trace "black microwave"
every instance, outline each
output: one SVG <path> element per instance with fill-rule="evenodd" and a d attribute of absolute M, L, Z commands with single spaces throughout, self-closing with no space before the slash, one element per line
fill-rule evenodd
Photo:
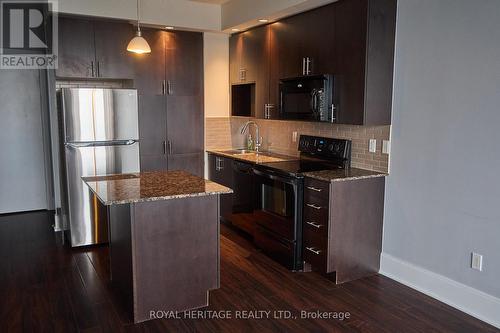
<path fill-rule="evenodd" d="M 292 120 L 304 120 L 326 122 L 332 123 L 336 122 L 335 84 L 334 76 L 330 74 L 307 76 L 284 79 L 280 79 L 280 118 Z"/>

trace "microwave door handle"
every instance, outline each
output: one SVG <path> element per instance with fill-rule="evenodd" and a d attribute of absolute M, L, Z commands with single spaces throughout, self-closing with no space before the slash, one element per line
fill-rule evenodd
<path fill-rule="evenodd" d="M 311 104 L 313 113 L 317 113 L 318 105 L 318 100 L 317 102 L 318 94 L 318 90 L 314 89 L 313 90 L 311 94 L 312 95 Z"/>

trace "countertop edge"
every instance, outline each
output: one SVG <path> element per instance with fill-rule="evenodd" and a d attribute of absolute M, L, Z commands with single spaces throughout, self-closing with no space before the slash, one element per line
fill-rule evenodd
<path fill-rule="evenodd" d="M 95 195 L 103 205 L 107 206 L 137 203 L 145 202 L 160 201 L 164 201 L 169 200 L 186 198 L 193 197 L 199 197 L 217 195 L 235 193 L 232 189 L 219 184 L 217 185 L 223 186 L 226 190 L 215 191 L 194 193 L 182 194 L 163 196 L 152 197 L 136 199 L 118 200 L 104 201 L 89 183 L 90 181 L 84 180 L 81 176 L 82 180 Z"/>
<path fill-rule="evenodd" d="M 307 173 L 303 173 L 304 177 L 307 177 L 327 182 L 331 182 L 331 183 L 335 182 L 350 181 L 366 179 L 375 178 L 386 177 L 390 174 L 384 173 L 375 173 L 371 175 L 356 176 L 348 177 L 329 178 L 306 172 Z M 360 170 L 364 170 L 366 169 L 362 169 Z M 367 170 L 365 171 L 369 171 L 371 170 Z"/>
<path fill-rule="evenodd" d="M 264 162 L 260 163 L 238 156 L 238 154 L 233 154 L 225 153 L 224 150 L 235 150 L 230 148 L 229 148 L 227 149 L 209 149 L 205 150 L 207 154 L 208 153 L 237 160 L 239 161 L 257 165 L 265 163 L 273 163 L 271 162 Z M 271 155 L 276 155 L 276 158 L 283 158 L 283 161 L 294 161 L 299 159 L 299 157 L 281 154 L 280 153 L 268 152 L 264 152 Z"/>

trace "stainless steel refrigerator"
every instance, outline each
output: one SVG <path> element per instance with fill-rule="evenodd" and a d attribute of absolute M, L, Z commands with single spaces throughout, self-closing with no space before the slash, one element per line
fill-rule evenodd
<path fill-rule="evenodd" d="M 108 242 L 108 231 L 106 210 L 83 182 L 81 177 L 136 172 L 140 171 L 139 154 L 138 108 L 137 91 L 129 89 L 108 89 L 66 88 L 58 91 L 58 107 L 60 123 L 61 160 L 63 174 L 61 178 L 62 192 L 61 207 L 65 229 L 73 247 L 104 243 Z"/>

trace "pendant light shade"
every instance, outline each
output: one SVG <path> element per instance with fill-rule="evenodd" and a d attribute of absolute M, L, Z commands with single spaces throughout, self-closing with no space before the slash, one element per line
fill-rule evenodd
<path fill-rule="evenodd" d="M 136 36 L 132 38 L 132 40 L 128 43 L 127 47 L 127 51 L 139 54 L 150 53 L 151 49 L 148 43 L 142 36 L 140 28 L 139 13 L 139 0 L 137 0 L 137 29 Z"/>
<path fill-rule="evenodd" d="M 150 53 L 151 49 L 147 41 L 142 37 L 141 32 L 142 31 L 138 30 L 135 37 L 128 43 L 127 47 L 127 51 L 132 52 L 139 54 Z"/>

